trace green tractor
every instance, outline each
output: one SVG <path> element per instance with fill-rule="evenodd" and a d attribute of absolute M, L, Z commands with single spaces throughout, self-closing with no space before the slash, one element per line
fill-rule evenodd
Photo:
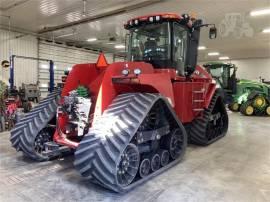
<path fill-rule="evenodd" d="M 240 111 L 243 114 L 249 116 L 253 115 L 262 116 L 266 115 L 270 116 L 270 85 L 263 83 L 250 80 L 243 79 L 237 80 L 236 75 L 237 68 L 234 64 L 219 62 L 211 62 L 203 65 L 206 69 L 213 77 L 216 81 L 219 87 L 221 88 L 224 95 L 224 98 L 230 110 L 236 112 Z"/>

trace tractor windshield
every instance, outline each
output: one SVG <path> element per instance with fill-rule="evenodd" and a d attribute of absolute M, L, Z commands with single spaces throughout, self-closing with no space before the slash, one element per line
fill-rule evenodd
<path fill-rule="evenodd" d="M 171 56 L 170 51 L 171 53 L 170 46 L 170 30 L 169 23 L 164 23 L 160 24 L 150 24 L 144 25 L 138 28 L 131 30 L 131 37 L 129 47 L 129 61 L 144 61 L 152 63 L 156 67 L 167 67 Z"/>
<path fill-rule="evenodd" d="M 164 23 L 152 24 L 147 24 L 131 29 L 131 35 L 129 45 L 128 57 L 129 61 L 144 61 L 152 64 L 156 68 L 172 68 L 176 69 L 179 74 L 184 75 L 184 69 L 186 60 L 186 56 L 188 35 L 187 29 L 177 23 L 163 22 Z"/>
<path fill-rule="evenodd" d="M 223 87 L 224 88 L 228 88 L 229 86 L 230 79 L 234 74 L 234 68 L 228 65 L 223 65 L 221 66 L 217 66 L 213 68 L 211 68 L 209 69 L 212 76 L 220 82 Z"/>

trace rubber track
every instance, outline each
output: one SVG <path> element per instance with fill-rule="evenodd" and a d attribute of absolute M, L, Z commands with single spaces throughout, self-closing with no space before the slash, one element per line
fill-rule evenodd
<path fill-rule="evenodd" d="M 95 123 L 88 133 L 80 143 L 75 153 L 75 160 L 74 164 L 76 169 L 81 173 L 81 175 L 91 180 L 91 181 L 116 192 L 124 192 L 128 191 L 171 167 L 180 161 L 182 157 L 172 162 L 171 163 L 146 177 L 138 180 L 125 187 L 118 185 L 116 176 L 117 168 L 116 168 L 122 153 L 133 137 L 141 124 L 152 107 L 158 100 L 162 99 L 166 104 L 172 113 L 173 116 L 184 133 L 185 140 L 186 142 L 186 135 L 184 127 L 178 120 L 168 103 L 164 98 L 157 94 L 128 93 L 120 95 L 117 97 L 103 114 Z"/>
<path fill-rule="evenodd" d="M 17 151 L 21 151 L 32 159 L 40 161 L 46 160 L 48 159 L 42 157 L 38 155 L 33 151 L 33 147 L 34 141 L 38 133 L 44 128 L 45 128 L 48 123 L 56 114 L 57 106 L 58 106 L 57 102 L 60 97 L 60 90 L 56 90 L 48 95 L 48 97 L 42 100 L 39 105 L 34 108 L 21 119 L 15 126 L 11 131 L 10 141 L 12 145 Z"/>
<path fill-rule="evenodd" d="M 202 117 L 196 118 L 191 124 L 189 132 L 189 142 L 193 144 L 205 146 L 210 144 L 216 141 L 226 135 L 227 131 L 227 129 L 224 133 L 209 141 L 207 140 L 206 133 L 206 129 L 209 118 L 210 115 L 214 108 L 218 98 L 221 95 L 217 92 L 216 91 L 210 103 L 208 108 L 203 111 Z M 223 106 L 223 110 L 224 110 L 226 114 L 224 115 L 228 117 L 226 109 L 224 103 Z"/>

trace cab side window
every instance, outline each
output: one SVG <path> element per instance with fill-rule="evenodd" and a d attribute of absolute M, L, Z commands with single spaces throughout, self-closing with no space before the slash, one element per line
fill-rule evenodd
<path fill-rule="evenodd" d="M 173 26 L 174 32 L 173 51 L 173 61 L 176 67 L 177 72 L 181 75 L 185 75 L 185 65 L 186 59 L 187 41 L 187 30 L 180 25 L 176 23 L 174 23 Z"/>

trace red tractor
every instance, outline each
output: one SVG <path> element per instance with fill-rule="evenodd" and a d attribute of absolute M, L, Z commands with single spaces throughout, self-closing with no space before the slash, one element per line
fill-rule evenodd
<path fill-rule="evenodd" d="M 221 95 L 216 89 L 216 85 L 211 76 L 201 67 L 196 65 L 200 32 L 200 27 L 213 25 L 203 24 L 201 20 L 192 19 L 187 15 L 179 15 L 167 13 L 139 17 L 129 20 L 124 27 L 130 32 L 127 62 L 118 62 L 108 65 L 102 53 L 96 64 L 83 64 L 75 65 L 68 75 L 63 88 L 51 94 L 21 120 L 11 132 L 11 138 L 12 146 L 34 160 L 41 161 L 49 160 L 65 152 L 75 151 L 75 168 L 86 178 L 108 189 L 118 192 L 125 192 L 157 175 L 178 163 L 182 158 L 186 150 L 187 142 L 200 145 L 208 145 L 226 135 L 228 127 L 228 116 Z M 212 26 L 209 33 L 210 38 L 216 38 L 216 29 Z"/>

